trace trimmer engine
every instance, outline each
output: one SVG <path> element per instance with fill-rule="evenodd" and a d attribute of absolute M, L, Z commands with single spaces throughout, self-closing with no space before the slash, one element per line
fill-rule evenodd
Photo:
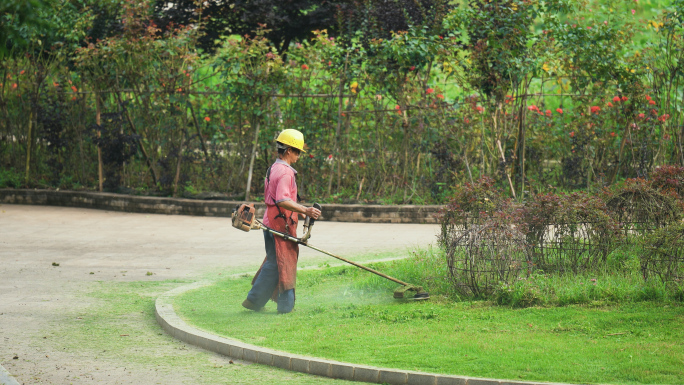
<path fill-rule="evenodd" d="M 253 204 L 244 204 L 236 206 L 232 214 L 232 226 L 243 231 L 248 232 L 254 227 L 256 216 L 256 210 Z"/>

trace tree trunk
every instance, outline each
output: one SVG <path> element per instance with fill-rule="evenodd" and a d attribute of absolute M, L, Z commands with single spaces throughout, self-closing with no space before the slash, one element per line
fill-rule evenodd
<path fill-rule="evenodd" d="M 250 193 L 253 174 L 254 165 L 255 159 L 258 143 L 258 139 L 260 128 L 260 123 L 255 116 L 252 122 L 256 121 L 255 134 L 253 142 L 253 145 L 251 153 L 250 162 L 248 173 L 248 177 L 245 192 L 245 196 L 244 200 L 247 201 L 250 199 Z"/>
<path fill-rule="evenodd" d="M 139 138 L 137 141 L 145 159 L 149 169 L 150 169 L 153 180 L 153 183 L 156 187 L 159 179 L 146 150 L 143 144 L 142 139 Z M 137 130 L 127 108 L 123 108 L 124 113 L 131 128 L 132 132 L 136 135 L 138 135 Z M 122 101 L 118 90 L 117 88 L 115 95 L 117 99 L 119 104 L 123 107 Z"/>
<path fill-rule="evenodd" d="M 173 197 L 177 197 L 177 191 L 180 174 L 181 167 L 182 163 L 182 154 L 184 149 L 185 141 L 185 130 L 182 130 L 182 134 L 180 144 L 177 162 L 176 169 L 173 186 Z"/>
<path fill-rule="evenodd" d="M 99 145 L 97 146 L 98 160 L 98 191 L 103 192 L 103 175 L 102 154 L 101 149 Z M 101 104 L 99 92 L 95 92 L 96 104 L 96 124 L 98 128 L 97 136 L 99 140 L 101 137 L 101 132 L 100 128 L 101 122 Z"/>
<path fill-rule="evenodd" d="M 333 179 L 335 174 L 335 163 L 337 161 L 338 144 L 341 133 L 342 114 L 343 102 L 343 91 L 344 79 L 342 78 L 339 85 L 338 110 L 338 118 L 336 130 L 334 143 L 333 158 L 331 162 L 331 171 L 328 185 L 327 194 L 328 198 L 331 195 Z M 339 179 L 338 181 L 338 189 L 339 187 Z M 341 165 L 337 164 L 338 168 Z"/>
<path fill-rule="evenodd" d="M 25 183 L 28 185 L 30 174 L 30 166 L 31 156 L 32 144 L 33 138 L 32 140 L 33 123 L 34 115 L 33 106 L 30 106 L 29 120 L 28 125 L 27 145 L 26 156 L 25 181 Z"/>

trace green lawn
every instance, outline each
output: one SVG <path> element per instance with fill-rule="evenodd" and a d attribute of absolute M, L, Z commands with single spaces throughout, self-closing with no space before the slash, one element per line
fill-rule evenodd
<path fill-rule="evenodd" d="M 262 312 L 256 313 L 244 310 L 240 305 L 250 286 L 251 276 L 220 281 L 213 285 L 189 292 L 175 300 L 176 311 L 189 323 L 206 330 L 253 344 L 296 353 L 355 363 L 440 373 L 484 377 L 578 383 L 656 384 L 683 384 L 684 379 L 684 307 L 678 302 L 637 302 L 606 305 L 605 301 L 575 306 L 516 309 L 494 306 L 489 302 L 454 302 L 438 295 L 425 302 L 393 300 L 390 288 L 371 289 L 354 282 L 364 279 L 356 269 L 347 267 L 299 273 L 296 310 L 288 315 L 277 315 L 273 302 Z"/>

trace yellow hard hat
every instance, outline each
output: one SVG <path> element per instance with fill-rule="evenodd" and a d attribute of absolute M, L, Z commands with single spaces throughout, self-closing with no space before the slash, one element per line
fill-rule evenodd
<path fill-rule="evenodd" d="M 276 141 L 285 145 L 291 147 L 295 148 L 303 152 L 307 152 L 304 149 L 304 139 L 303 134 L 299 131 L 295 129 L 286 129 L 281 132 L 277 138 Z"/>

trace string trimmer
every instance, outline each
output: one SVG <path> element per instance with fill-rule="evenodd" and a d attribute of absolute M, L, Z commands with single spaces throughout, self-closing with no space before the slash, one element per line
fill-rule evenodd
<path fill-rule="evenodd" d="M 401 285 L 401 286 L 394 291 L 394 298 L 403 299 L 406 292 L 413 292 L 417 293 L 411 298 L 417 300 L 429 299 L 429 293 L 420 286 L 410 284 L 389 276 L 371 268 L 333 254 L 329 252 L 309 244 L 308 241 L 311 236 L 311 231 L 315 221 L 313 218 L 307 217 L 304 223 L 303 228 L 305 234 L 300 238 L 293 237 L 290 235 L 277 231 L 266 226 L 260 221 L 256 219 L 256 210 L 253 204 L 243 204 L 235 207 L 232 216 L 232 226 L 248 233 L 251 230 L 264 230 L 274 235 L 282 238 L 305 246 L 360 268 Z M 321 210 L 321 206 L 315 202 L 314 207 Z"/>

